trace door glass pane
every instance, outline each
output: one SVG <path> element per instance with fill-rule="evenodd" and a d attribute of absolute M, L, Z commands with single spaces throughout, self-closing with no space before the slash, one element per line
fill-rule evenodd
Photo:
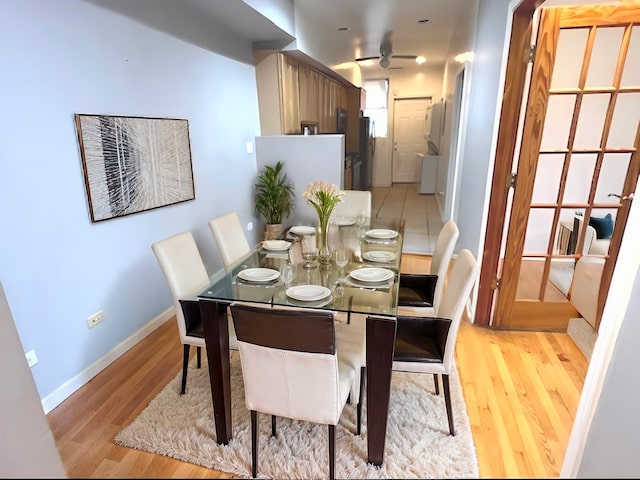
<path fill-rule="evenodd" d="M 561 209 L 559 222 L 556 229 L 554 246 L 552 254 L 556 256 L 570 256 L 575 253 L 578 240 L 579 228 L 578 221 L 576 221 L 576 209 L 568 208 Z"/>
<path fill-rule="evenodd" d="M 584 27 L 579 29 L 561 29 L 559 35 L 555 61 L 551 82 L 551 89 L 574 88 L 578 88 L 581 69 L 589 30 Z"/>
<path fill-rule="evenodd" d="M 574 148 L 579 149 L 589 149 L 598 148 L 600 145 L 605 117 L 610 98 L 610 94 L 585 94 L 583 98 L 576 130 L 574 144 Z"/>
<path fill-rule="evenodd" d="M 562 204 L 574 203 L 587 203 L 597 156 L 596 154 L 578 154 L 574 153 L 571 158 L 566 180 L 565 189 Z"/>
<path fill-rule="evenodd" d="M 587 231 L 585 239 L 585 251 L 590 255 L 608 255 L 610 240 L 613 231 L 617 211 L 614 209 L 594 209 L 591 213 L 588 223 Z"/>
<path fill-rule="evenodd" d="M 613 80 L 619 52 L 624 29 L 623 27 L 602 27 L 596 29 L 596 34 L 590 61 L 585 87 L 609 87 L 613 86 Z"/>
<path fill-rule="evenodd" d="M 594 199 L 594 203 L 607 203 L 618 204 L 620 200 L 614 196 L 609 197 L 610 192 L 621 196 L 630 160 L 631 153 L 608 153 L 604 155 Z"/>
<path fill-rule="evenodd" d="M 640 70 L 638 66 L 640 63 L 640 26 L 636 25 L 632 27 L 632 32 L 624 69 L 621 80 L 621 86 L 640 86 Z"/>
<path fill-rule="evenodd" d="M 552 224 L 554 212 L 553 209 L 530 208 L 529 219 L 527 229 L 525 236 L 524 255 L 537 254 L 546 254 L 549 240 L 552 229 Z"/>
<path fill-rule="evenodd" d="M 607 147 L 619 147 L 628 148 L 634 145 L 635 138 L 640 120 L 640 93 L 636 92 L 634 93 L 619 93 L 616 102 L 612 120 L 611 127 L 607 142 Z"/>
<path fill-rule="evenodd" d="M 532 203 L 556 203 L 565 154 L 541 154 L 539 157 L 532 199 Z"/>
<path fill-rule="evenodd" d="M 550 95 L 546 114 L 541 146 L 542 150 L 566 149 L 575 102 L 576 95 Z"/>
<path fill-rule="evenodd" d="M 537 300 L 539 297 L 540 286 L 542 281 L 544 265 L 545 263 L 543 259 L 537 258 L 531 258 L 523 257 L 521 264 L 517 290 L 516 293 L 516 299 L 529 300 Z"/>
<path fill-rule="evenodd" d="M 579 220 L 576 219 L 575 213 L 575 209 L 562 209 L 560 213 L 560 219 L 555 232 L 555 238 L 554 247 L 552 253 L 555 256 L 550 260 L 549 281 L 550 284 L 545 292 L 545 300 L 550 301 L 558 301 L 553 298 L 549 298 L 551 291 L 557 295 L 561 294 L 566 297 L 570 289 L 575 261 L 573 254 L 575 253 L 579 234 Z"/>

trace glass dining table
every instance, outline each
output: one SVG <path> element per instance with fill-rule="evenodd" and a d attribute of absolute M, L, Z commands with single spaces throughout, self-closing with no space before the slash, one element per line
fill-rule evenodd
<path fill-rule="evenodd" d="M 228 268 L 219 270 L 211 278 L 211 284 L 198 297 L 204 332 L 215 423 L 217 444 L 227 444 L 232 437 L 231 385 L 227 307 L 234 302 L 329 310 L 345 313 L 347 318 L 354 313 L 366 315 L 366 348 L 367 462 L 381 466 L 383 462 L 395 335 L 399 274 L 405 223 L 401 219 L 387 218 L 367 219 L 363 225 L 343 219 L 331 225 L 329 246 L 345 245 L 350 254 L 349 263 L 341 270 L 334 261 L 323 263 L 314 258 L 310 266 L 300 255 L 306 236 L 297 235 L 295 227 L 290 228 L 280 241 L 260 242 L 250 253 Z M 288 264 L 293 274 L 284 279 L 281 273 L 283 264 Z"/>

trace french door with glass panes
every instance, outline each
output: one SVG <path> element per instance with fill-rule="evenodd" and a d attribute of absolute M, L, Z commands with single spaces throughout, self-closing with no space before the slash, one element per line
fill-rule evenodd
<path fill-rule="evenodd" d="M 603 255 L 605 259 L 598 300 L 596 330 L 599 322 L 639 174 L 640 118 L 640 4 L 625 4 L 543 8 L 541 15 L 516 171 L 517 175 L 503 249 L 504 254 L 498 271 L 499 285 L 492 324 L 499 328 L 549 330 L 566 330 L 569 318 L 580 316 L 570 302 L 572 274 L 575 263 L 582 255 Z M 587 227 L 590 223 L 606 224 L 611 218 L 611 238 L 591 238 L 594 230 Z"/>

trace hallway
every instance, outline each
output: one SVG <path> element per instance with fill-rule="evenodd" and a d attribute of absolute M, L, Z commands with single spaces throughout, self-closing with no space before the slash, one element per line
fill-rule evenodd
<path fill-rule="evenodd" d="M 372 214 L 377 217 L 394 216 L 401 215 L 405 222 L 405 235 L 403 249 L 403 253 L 429 254 L 433 252 L 437 238 L 443 224 L 441 220 L 435 195 L 418 194 L 418 184 L 395 184 L 390 187 L 372 187 Z"/>

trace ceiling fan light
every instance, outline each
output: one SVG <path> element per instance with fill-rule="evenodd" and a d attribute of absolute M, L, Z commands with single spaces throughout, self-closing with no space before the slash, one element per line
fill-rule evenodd
<path fill-rule="evenodd" d="M 388 57 L 387 56 L 383 56 L 380 61 L 379 63 L 382 68 L 388 68 L 390 64 L 390 61 Z"/>
<path fill-rule="evenodd" d="M 417 56 L 415 60 L 417 64 L 422 64 L 426 62 L 426 58 L 423 56 Z"/>

